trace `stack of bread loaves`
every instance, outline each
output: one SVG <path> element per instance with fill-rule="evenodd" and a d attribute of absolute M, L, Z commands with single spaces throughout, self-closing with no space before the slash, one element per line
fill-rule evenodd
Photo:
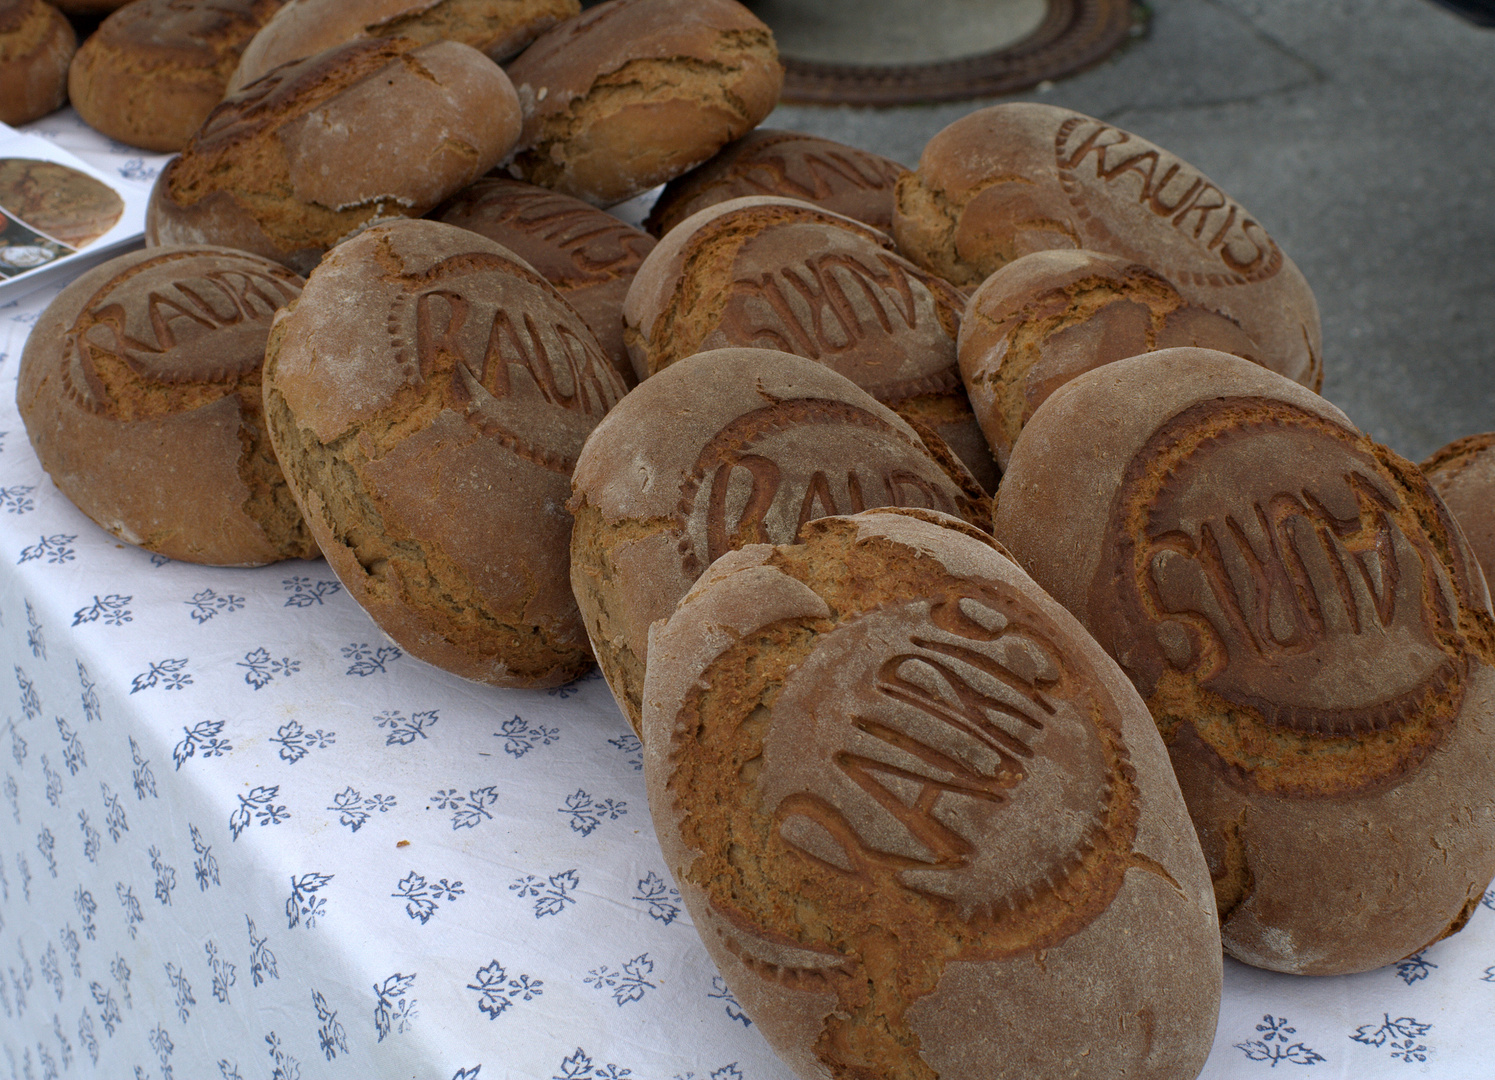
<path fill-rule="evenodd" d="M 142 145 L 181 145 L 152 195 L 146 248 L 83 275 L 50 306 L 25 349 L 17 398 L 34 447 L 61 490 L 112 534 L 176 558 L 244 565 L 321 553 L 372 619 L 411 654 L 469 679 L 511 687 L 554 687 L 597 662 L 643 747 L 658 838 L 709 954 L 773 1048 L 804 1079 L 1195 1078 L 1214 1040 L 1225 951 L 1251 964 L 1304 974 L 1358 971 L 1402 958 L 1462 926 L 1495 871 L 1495 618 L 1485 574 L 1495 563 L 1495 435 L 1460 440 L 1418 468 L 1368 439 L 1324 398 L 1318 307 L 1303 277 L 1253 216 L 1197 170 L 1135 134 L 1036 103 L 979 109 L 933 137 L 916 169 L 794 132 L 752 131 L 775 105 L 782 75 L 769 28 L 732 0 L 512 0 L 136 0 L 79 52 L 72 78 L 83 116 Z M 667 182 L 644 233 L 599 210 Z M 227 92 L 189 133 L 185 101 Z M 15 12 L 37 6 L 0 0 L 0 49 Z"/>

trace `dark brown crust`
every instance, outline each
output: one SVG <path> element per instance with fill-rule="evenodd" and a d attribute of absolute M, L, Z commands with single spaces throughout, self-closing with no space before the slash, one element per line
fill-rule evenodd
<path fill-rule="evenodd" d="M 273 313 L 300 293 L 301 280 L 280 266 L 249 254 L 217 248 L 153 249 L 122 256 L 82 276 L 52 303 L 24 353 L 17 400 L 39 458 L 65 495 L 115 536 L 173 558 L 222 565 L 258 565 L 278 559 L 315 557 L 316 550 L 269 445 L 262 418 L 260 368 Z"/>
<path fill-rule="evenodd" d="M 753 196 L 775 196 L 805 201 L 863 222 L 885 232 L 891 230 L 894 187 L 907 168 L 889 159 L 826 139 L 796 132 L 758 128 L 722 149 L 716 156 L 684 175 L 670 181 L 645 220 L 646 231 L 660 237 L 696 211 L 733 198 Z"/>
<path fill-rule="evenodd" d="M 1114 905 L 1131 868 L 1169 881 L 1172 895 L 1142 938 L 1169 924 L 1209 924 L 1209 912 L 1177 905 L 1186 887 L 1144 849 L 1138 823 L 1164 805 L 1142 788 L 1167 775 L 1156 744 L 1148 744 L 1145 767 L 1132 764 L 1129 718 L 1090 659 L 1014 579 L 992 573 L 993 552 L 947 529 L 877 533 L 873 513 L 811 522 L 798 545 L 756 550 L 685 600 L 731 625 L 731 633 L 695 647 L 671 637 L 663 682 L 650 675 L 645 767 L 667 858 L 687 860 L 674 868 L 706 942 L 741 998 L 767 1004 L 753 1015 L 773 1044 L 803 1075 L 926 1080 L 942 1075 L 929 1063 L 950 1048 L 927 1043 L 926 1018 L 946 1006 L 954 969 L 1019 960 L 1036 970 Z M 1058 755 L 1075 796 L 1057 833 L 1026 850 L 1014 878 L 981 859 L 1007 840 L 989 811 L 944 814 L 937 808 L 969 798 L 992 810 L 1019 799 L 1048 754 Z M 1149 1060 L 1153 1076 L 1193 1075 L 1213 1033 L 1212 1025 Z M 972 1016 L 963 1026 L 987 1071 L 1012 1060 L 1010 1047 L 990 1045 L 990 1016 Z M 1036 642 L 1051 664 L 1018 677 L 997 655 L 1016 641 Z M 824 614 L 754 618 L 759 595 L 788 596 L 795 582 L 803 592 L 794 606 Z M 1212 942 L 1191 960 L 1170 959 L 1170 970 L 1205 987 L 1214 958 Z M 939 732 L 980 740 L 977 728 L 997 747 L 983 766 Z M 971 680 L 978 669 L 1016 694 L 1001 707 Z M 857 671 L 816 697 L 809 684 L 843 663 Z M 1122 1051 L 1114 1062 L 1092 1061 L 1083 1075 L 1131 1075 Z M 1024 741 L 1049 724 L 1064 733 L 1035 754 Z M 969 895 L 956 882 L 977 863 L 984 868 Z M 1000 997 L 987 999 L 992 1015 L 1025 1006 Z M 924 666 L 918 683 L 903 676 L 910 661 Z M 1152 947 L 1138 938 L 1132 957 L 1149 957 Z M 971 611 L 1000 612 L 994 628 Z"/>
<path fill-rule="evenodd" d="M 572 679 L 591 663 L 590 650 L 566 580 L 571 521 L 563 508 L 572 461 L 586 433 L 625 390 L 578 316 L 545 280 L 499 245 L 453 226 L 413 220 L 374 228 L 337 248 L 319 268 L 294 312 L 279 321 L 266 352 L 266 407 L 271 434 L 293 490 L 329 563 L 370 616 L 411 654 L 467 678 L 504 686 L 552 686 Z M 350 357 L 345 365 L 318 364 L 317 355 L 331 351 Z M 348 307 L 347 295 L 362 295 L 362 306 Z"/>
<path fill-rule="evenodd" d="M 160 152 L 180 151 L 224 96 L 228 80 L 246 44 L 286 0 L 196 0 L 188 5 L 179 0 L 138 0 L 108 16 L 80 48 L 70 68 L 68 82 L 70 99 L 84 121 L 101 133 L 134 146 Z"/>
<path fill-rule="evenodd" d="M 40 0 L 6 0 L 0 7 L 0 121 L 13 126 L 29 123 L 61 107 L 67 100 L 67 70 L 77 46 L 76 35 L 70 23 L 56 8 Z"/>
<path fill-rule="evenodd" d="M 1495 583 L 1495 431 L 1464 437 L 1440 449 L 1423 462 L 1421 467 L 1460 525 L 1487 579 Z"/>

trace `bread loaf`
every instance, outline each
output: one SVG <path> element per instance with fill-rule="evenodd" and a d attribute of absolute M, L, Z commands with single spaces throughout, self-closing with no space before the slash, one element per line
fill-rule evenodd
<path fill-rule="evenodd" d="M 1323 380 L 1321 333 L 1316 300 L 1299 270 L 1249 212 L 1196 169 L 1156 145 L 1106 123 L 1065 109 L 1034 103 L 1011 103 L 979 109 L 941 130 L 925 147 L 917 170 L 899 181 L 893 231 L 900 250 L 915 262 L 963 287 L 974 286 L 1007 262 L 1022 255 L 1053 248 L 1081 248 L 1115 255 L 1151 268 L 1175 286 L 1187 300 L 1233 319 L 1258 345 L 1264 365 L 1316 390 Z"/>
<path fill-rule="evenodd" d="M 581 11 L 578 0 L 291 0 L 250 42 L 229 79 L 228 92 L 237 92 L 279 66 L 351 41 L 401 37 L 428 44 L 443 40 L 459 41 L 480 50 L 497 62 L 516 54 L 548 27 Z"/>
<path fill-rule="evenodd" d="M 511 175 L 604 206 L 626 200 L 687 171 L 757 125 L 776 104 L 783 77 L 770 29 L 735 0 L 608 0 L 545 33 L 507 68 L 523 103 L 525 124 L 516 155 L 509 167 Z"/>
<path fill-rule="evenodd" d="M 330 566 L 375 622 L 411 655 L 470 679 L 501 686 L 552 686 L 577 677 L 592 661 L 566 569 L 572 519 L 565 508 L 571 471 L 588 432 L 626 391 L 584 323 L 539 274 L 508 250 L 476 234 L 434 221 L 401 221 L 377 225 L 333 249 L 311 277 L 295 308 L 277 321 L 266 351 L 265 393 L 270 432 L 290 485 Z"/>
<path fill-rule="evenodd" d="M 147 210 L 146 243 L 219 243 L 264 255 L 302 272 L 310 270 L 328 247 L 352 231 L 382 217 L 422 215 L 491 168 L 512 147 L 520 122 L 517 99 L 504 72 L 472 47 L 451 41 L 419 46 L 406 38 L 352 42 L 281 68 L 220 103 L 182 153 L 159 175 Z"/>
<path fill-rule="evenodd" d="M 959 368 L 975 414 L 995 458 L 1003 468 L 1023 424 L 1054 389 L 1077 375 L 1111 361 L 1158 349 L 1193 345 L 1231 353 L 1253 360 L 1260 349 L 1231 319 L 1185 301 L 1171 284 L 1148 268 L 1121 258 L 1082 250 L 1048 250 L 1017 258 L 992 274 L 972 293 L 962 319 L 958 343 Z"/>
<path fill-rule="evenodd" d="M 887 158 L 816 136 L 790 131 L 758 128 L 723 148 L 716 156 L 686 174 L 670 181 L 655 203 L 644 224 L 648 231 L 659 237 L 697 211 L 738 197 L 773 196 L 797 199 L 852 218 L 886 232 L 891 229 L 895 184 L 908 169 Z"/>
<path fill-rule="evenodd" d="M 78 43 L 72 26 L 57 8 L 41 0 L 0 0 L 0 122 L 15 126 L 29 123 L 61 107 L 67 100 L 67 70 Z"/>
<path fill-rule="evenodd" d="M 651 236 L 580 200 L 516 180 L 490 176 L 473 183 L 431 215 L 439 220 L 479 233 L 513 250 L 557 287 L 588 324 L 628 386 L 637 381 L 623 341 L 622 303 L 636 271 L 656 243 Z"/>
<path fill-rule="evenodd" d="M 158 248 L 124 254 L 82 274 L 49 304 L 27 341 L 18 378 L 17 404 L 38 458 L 57 486 L 78 508 L 117 538 L 171 558 L 217 565 L 253 566 L 288 558 L 315 558 L 317 551 L 281 473 L 266 432 L 261 397 L 261 365 L 273 315 L 299 294 L 303 281 L 280 265 L 250 254 L 219 248 Z"/>
<path fill-rule="evenodd" d="M 1115 362 L 1072 379 L 1035 411 L 1013 450 L 996 514 L 996 534 L 1035 580 L 1078 617 L 1135 683 L 1163 734 L 1213 876 L 1226 950 L 1243 962 L 1295 974 L 1335 974 L 1366 970 L 1403 958 L 1463 926 L 1495 873 L 1495 631 L 1486 584 L 1445 506 L 1417 468 L 1359 433 L 1336 407 L 1291 381 L 1239 358 L 1197 349 L 1169 349 Z"/>
<path fill-rule="evenodd" d="M 1463 530 L 1469 544 L 1489 581 L 1495 581 L 1495 431 L 1459 439 L 1435 452 L 1421 466 Z"/>
<path fill-rule="evenodd" d="M 727 347 L 760 347 L 787 351 L 828 365 L 884 403 L 933 427 L 989 492 L 996 489 L 997 470 L 963 390 L 956 361 L 956 341 L 965 300 L 959 291 L 895 254 L 887 235 L 846 217 L 795 200 L 751 196 L 721 203 L 694 214 L 664 237 L 638 271 L 624 304 L 625 342 L 641 379 L 699 350 Z"/>
<path fill-rule="evenodd" d="M 641 384 L 592 432 L 577 462 L 571 507 L 577 521 L 572 537 L 571 580 L 596 656 L 620 706 L 637 730 L 650 625 L 665 618 L 708 565 L 723 554 L 749 543 L 789 543 L 805 520 L 882 505 L 912 505 L 953 513 L 985 527 L 990 507 L 969 477 L 964 487 L 947 476 L 915 431 L 844 377 L 801 357 L 760 349 L 725 349 L 693 355 Z"/>
<path fill-rule="evenodd" d="M 225 95 L 228 80 L 245 46 L 258 30 L 279 8 L 285 0 L 138 0 L 107 17 L 79 49 L 68 72 L 69 97 L 81 117 L 96 131 L 130 145 L 158 152 L 179 152 Z"/>
<path fill-rule="evenodd" d="M 1208 875 L 1156 730 L 1127 679 L 1074 620 L 989 542 L 901 514 L 872 511 L 809 522 L 793 546 L 753 545 L 719 559 L 652 639 L 644 699 L 644 769 L 657 834 L 694 925 L 733 993 L 775 1050 L 802 1078 L 877 1077 L 889 1080 L 1194 1079 L 1214 1039 L 1222 961 Z"/>

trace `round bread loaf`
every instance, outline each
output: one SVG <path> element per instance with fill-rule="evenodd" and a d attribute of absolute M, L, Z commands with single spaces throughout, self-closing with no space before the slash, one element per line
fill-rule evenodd
<path fill-rule="evenodd" d="M 1193 346 L 1231 353 L 1255 361 L 1258 348 L 1231 319 L 1185 301 L 1171 284 L 1148 268 L 1119 257 L 1081 250 L 1049 250 L 1017 258 L 992 274 L 970 297 L 958 336 L 958 364 L 975 413 L 996 460 L 1003 468 L 1023 424 L 1054 389 L 1079 374 L 1115 360 L 1162 348 Z"/>
<path fill-rule="evenodd" d="M 1163 733 L 1214 879 L 1226 949 L 1242 962 L 1298 974 L 1335 974 L 1370 969 L 1404 957 L 1463 926 L 1495 872 L 1495 631 L 1486 584 L 1448 511 L 1418 468 L 1360 434 L 1337 408 L 1302 386 L 1239 358 L 1201 349 L 1169 349 L 1115 362 L 1065 383 L 1034 413 L 1013 450 L 996 514 L 997 534 L 1033 578 L 1076 616 L 1131 677 Z"/>
<path fill-rule="evenodd" d="M 749 546 L 718 561 L 653 638 L 644 709 L 644 764 L 650 805 L 663 852 L 703 941 L 744 1010 L 800 1078 L 877 1077 L 889 1080 L 1031 1080 L 1035 1078 L 1194 1080 L 1214 1041 L 1223 967 L 1207 871 L 1157 732 L 1128 681 L 1076 621 L 990 544 L 906 515 L 871 512 L 810 522 L 797 546 Z"/>
<path fill-rule="evenodd" d="M 25 158 L 0 158 L 0 205 L 10 214 L 47 237 L 76 249 L 84 248 L 111 230 L 123 215 L 125 204 L 119 193 L 108 184 L 86 173 L 57 162 Z"/>
<path fill-rule="evenodd" d="M 893 231 L 900 250 L 915 262 L 963 287 L 976 284 L 1017 256 L 1054 248 L 1082 248 L 1111 254 L 1148 266 L 1174 285 L 1187 300 L 1233 319 L 1259 347 L 1261 363 L 1315 390 L 1323 383 L 1321 332 L 1316 301 L 1301 273 L 1255 219 L 1198 170 L 1146 140 L 1082 114 L 1038 103 L 1012 103 L 977 110 L 943 129 L 925 147 L 917 170 L 899 181 Z"/>
<path fill-rule="evenodd" d="M 254 37 L 231 74 L 227 91 L 236 92 L 279 66 L 351 41 L 378 38 L 403 37 L 427 44 L 443 40 L 459 41 L 480 50 L 496 62 L 518 53 L 545 29 L 580 12 L 579 0 L 291 0 Z"/>
<path fill-rule="evenodd" d="M 18 377 L 17 404 L 38 459 L 61 491 L 87 515 L 119 539 L 175 559 L 218 565 L 253 566 L 288 558 L 314 558 L 318 552 L 287 487 L 266 433 L 261 396 L 261 365 L 273 314 L 299 294 L 303 281 L 280 265 L 244 252 L 204 247 L 134 251 L 93 268 L 71 283 L 47 307 L 27 340 Z"/>
<path fill-rule="evenodd" d="M 80 116 L 95 130 L 130 145 L 161 152 L 180 151 L 226 93 L 227 81 L 247 43 L 285 0 L 137 0 L 106 18 L 75 55 L 68 76 L 68 93 Z"/>
<path fill-rule="evenodd" d="M 1469 544 L 1489 581 L 1495 582 L 1495 431 L 1459 439 L 1434 453 L 1421 466 L 1463 530 Z"/>
<path fill-rule="evenodd" d="M 885 232 L 891 229 L 895 184 L 907 168 L 881 156 L 823 138 L 796 132 L 759 128 L 727 146 L 707 162 L 668 183 L 646 218 L 645 229 L 659 237 L 695 212 L 733 198 L 756 196 L 774 196 L 798 199 L 863 222 Z"/>
<path fill-rule="evenodd" d="M 26 124 L 62 107 L 67 102 L 67 71 L 78 43 L 72 26 L 57 8 L 41 0 L 0 0 L 0 122 L 15 126 Z"/>
<path fill-rule="evenodd" d="M 563 294 L 591 328 L 626 384 L 631 387 L 637 381 L 623 339 L 622 303 L 639 265 L 656 244 L 651 236 L 578 199 L 505 177 L 485 177 L 466 188 L 432 215 L 436 219 L 477 232 L 509 248 L 533 266 Z"/>
<path fill-rule="evenodd" d="M 379 625 L 410 654 L 464 677 L 500 686 L 550 686 L 569 681 L 591 665 L 591 656 L 567 576 L 571 518 L 565 507 L 573 464 L 589 431 L 626 390 L 584 323 L 548 282 L 507 249 L 471 232 L 432 221 L 402 221 L 374 226 L 328 253 L 293 310 L 277 321 L 266 350 L 266 412 L 273 442 L 314 537 L 345 587 Z"/>
<path fill-rule="evenodd" d="M 147 211 L 146 238 L 148 244 L 217 243 L 259 253 L 305 273 L 340 238 L 372 221 L 391 216 L 419 217 L 490 169 L 512 147 L 520 126 L 517 98 L 501 68 L 469 46 L 450 41 L 417 47 L 410 39 L 378 39 L 349 43 L 281 68 L 219 104 L 182 153 L 158 176 Z"/>
<path fill-rule="evenodd" d="M 637 731 L 650 625 L 666 618 L 708 565 L 725 552 L 752 543 L 789 543 L 805 520 L 882 505 L 915 505 L 955 513 L 984 526 L 989 522 L 990 506 L 968 478 L 965 489 L 947 475 L 915 431 L 840 374 L 796 356 L 762 349 L 724 349 L 693 355 L 641 384 L 597 427 L 582 450 L 573 479 L 571 581 L 594 652 L 621 708 Z"/>
<path fill-rule="evenodd" d="M 923 272 L 893 251 L 888 236 L 852 219 L 795 200 L 766 197 L 734 199 L 697 212 L 666 235 L 641 266 L 624 302 L 625 340 L 640 380 L 697 351 L 734 346 L 775 348 L 824 363 L 906 416 L 928 425 L 950 446 L 987 490 L 995 491 L 999 474 L 962 387 L 956 359 L 956 343 L 965 297 L 944 281 Z"/>
<path fill-rule="evenodd" d="M 510 174 L 604 207 L 626 200 L 687 171 L 757 125 L 776 105 L 783 78 L 770 29 L 735 0 L 608 0 L 542 35 L 507 68 L 524 106 L 525 124 Z"/>

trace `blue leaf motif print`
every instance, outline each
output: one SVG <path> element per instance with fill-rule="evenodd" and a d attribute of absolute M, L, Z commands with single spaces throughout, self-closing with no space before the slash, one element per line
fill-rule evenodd
<path fill-rule="evenodd" d="M 742 1023 L 744 1027 L 752 1026 L 752 1021 L 745 1013 L 724 979 L 719 975 L 712 978 L 712 991 L 707 994 L 708 998 L 724 1001 L 724 1011 L 730 1019 Z"/>
<path fill-rule="evenodd" d="M 536 919 L 561 913 L 567 904 L 575 904 L 574 892 L 579 889 L 579 878 L 576 868 L 549 876 L 544 882 L 531 874 L 517 880 L 509 886 L 510 891 L 516 892 L 519 898 L 535 897 L 534 910 Z"/>
<path fill-rule="evenodd" d="M 34 499 L 30 496 L 35 490 L 35 486 L 18 485 L 0 488 L 0 508 L 6 512 L 21 516 L 35 509 Z"/>
<path fill-rule="evenodd" d="M 336 594 L 341 591 L 341 583 L 335 580 L 315 580 L 302 576 L 296 576 L 282 581 L 283 589 L 292 593 L 285 601 L 285 607 L 304 608 L 324 603 L 325 598 Z"/>
<path fill-rule="evenodd" d="M 291 720 L 279 727 L 275 736 L 269 739 L 270 743 L 280 743 L 279 757 L 293 766 L 314 749 L 322 749 L 335 743 L 335 732 L 318 730 L 308 733 L 298 721 Z"/>
<path fill-rule="evenodd" d="M 312 996 L 318 1019 L 321 1025 L 318 1030 L 319 1046 L 327 1061 L 334 1061 L 339 1052 L 348 1054 L 345 1030 L 338 1020 L 336 1011 L 332 1010 L 321 993 L 313 989 Z"/>
<path fill-rule="evenodd" d="M 365 643 L 354 643 L 342 648 L 342 656 L 353 661 L 345 674 L 363 677 L 388 671 L 386 665 L 402 656 L 402 651 L 397 647 L 392 645 L 375 648 Z"/>
<path fill-rule="evenodd" d="M 203 757 L 220 756 L 234 749 L 228 741 L 220 737 L 225 722 L 220 720 L 200 721 L 192 728 L 183 727 L 184 737 L 173 749 L 173 760 L 178 771 L 185 761 L 195 756 L 200 751 Z"/>
<path fill-rule="evenodd" d="M 326 898 L 315 895 L 331 881 L 334 875 L 311 872 L 297 877 L 291 876 L 291 893 L 285 904 L 285 910 L 288 920 L 288 929 L 293 929 L 303 923 L 308 930 L 315 927 L 317 918 L 325 914 Z"/>
<path fill-rule="evenodd" d="M 204 946 L 209 967 L 212 973 L 212 992 L 215 999 L 221 1003 L 228 1004 L 230 1000 L 229 995 L 231 988 L 236 984 L 236 967 L 219 957 L 217 944 L 210 939 Z"/>
<path fill-rule="evenodd" d="M 132 612 L 128 606 L 133 601 L 133 596 L 117 594 L 110 594 L 102 598 L 95 594 L 92 598 L 93 602 L 91 606 L 78 609 L 73 615 L 72 627 L 78 627 L 90 623 L 101 622 L 106 625 L 118 627 L 133 620 Z"/>
<path fill-rule="evenodd" d="M 195 1006 L 196 1002 L 189 983 L 184 972 L 171 962 L 166 962 L 165 967 L 169 982 L 173 989 L 179 1017 L 184 1024 L 188 1021 L 190 1014 L 190 1007 Z"/>
<path fill-rule="evenodd" d="M 246 914 L 246 921 L 251 950 L 250 957 L 250 967 L 253 986 L 258 986 L 268 978 L 279 979 L 276 955 L 267 947 L 268 935 L 258 937 L 253 920 Z"/>
<path fill-rule="evenodd" d="M 424 926 L 438 910 L 438 900 L 452 902 L 465 892 L 460 881 L 449 882 L 444 878 L 430 884 L 423 876 L 412 870 L 396 884 L 397 892 L 390 895 L 406 901 L 405 908 L 407 915 L 413 920 L 417 920 Z"/>
<path fill-rule="evenodd" d="M 413 973 L 407 975 L 397 972 L 378 984 L 373 985 L 376 1001 L 374 1021 L 379 1043 L 395 1029 L 403 1035 L 418 1016 L 416 999 L 408 996 L 417 975 Z"/>
<path fill-rule="evenodd" d="M 205 623 L 220 613 L 231 613 L 241 609 L 245 602 L 243 597 L 230 594 L 220 596 L 210 587 L 193 595 L 192 599 L 182 602 L 192 609 L 189 613 L 190 617 L 200 625 Z"/>
<path fill-rule="evenodd" d="M 142 183 L 149 183 L 153 181 L 159 172 L 159 168 L 153 165 L 147 165 L 142 157 L 135 157 L 127 160 L 117 168 L 119 175 L 126 179 Z"/>
<path fill-rule="evenodd" d="M 144 801 L 147 794 L 154 798 L 159 798 L 155 778 L 148 759 L 144 757 L 140 747 L 132 735 L 127 738 L 131 746 L 133 767 L 132 774 L 132 782 L 139 801 Z"/>
<path fill-rule="evenodd" d="M 1296 1028 L 1289 1026 L 1286 1017 L 1276 1017 L 1266 1014 L 1255 1029 L 1261 1036 L 1257 1039 L 1234 1044 L 1249 1060 L 1269 1062 L 1274 1069 L 1281 1062 L 1310 1066 L 1325 1061 L 1324 1057 L 1301 1042 L 1289 1043 L 1288 1036 L 1296 1034 Z"/>
<path fill-rule="evenodd" d="M 646 952 L 623 963 L 621 971 L 613 971 L 606 965 L 590 971 L 582 981 L 600 990 L 605 989 L 610 990 L 614 1001 L 619 1007 L 642 999 L 646 991 L 657 986 L 648 980 L 655 965 Z"/>
<path fill-rule="evenodd" d="M 374 812 L 383 813 L 397 806 L 395 797 L 378 794 L 365 798 L 350 785 L 333 797 L 333 805 L 325 808 L 339 813 L 339 824 L 349 827 L 355 834 L 369 819 Z"/>
<path fill-rule="evenodd" d="M 387 730 L 385 746 L 409 745 L 417 739 L 428 739 L 427 730 L 435 725 L 439 720 L 438 710 L 430 710 L 413 713 L 408 719 L 402 712 L 386 710 L 374 718 L 377 727 Z"/>
<path fill-rule="evenodd" d="M 1396 963 L 1395 968 L 1396 974 L 1409 986 L 1428 977 L 1432 969 L 1436 969 L 1440 966 L 1425 959 L 1421 951 Z"/>
<path fill-rule="evenodd" d="M 1370 1024 L 1362 1025 L 1348 1038 L 1372 1047 L 1388 1047 L 1391 1057 L 1409 1063 L 1413 1061 L 1425 1062 L 1432 1049 L 1419 1041 L 1431 1030 L 1432 1024 L 1420 1022 L 1411 1017 L 1403 1017 L 1392 1021 L 1386 1012 L 1381 1025 L 1374 1027 Z"/>
<path fill-rule="evenodd" d="M 300 1080 L 299 1061 L 282 1050 L 280 1046 L 280 1041 L 275 1032 L 271 1030 L 264 1040 L 269 1046 L 269 1055 L 276 1066 L 270 1080 Z"/>
<path fill-rule="evenodd" d="M 300 661 L 285 657 L 275 660 L 264 646 L 245 654 L 244 660 L 236 662 L 236 666 L 247 668 L 244 678 L 245 683 L 259 690 L 270 684 L 276 676 L 287 677 L 300 671 Z"/>
<path fill-rule="evenodd" d="M 86 667 L 80 661 L 76 663 L 81 689 L 81 701 L 87 723 L 102 722 L 100 702 L 96 690 L 96 685 L 89 677 Z"/>
<path fill-rule="evenodd" d="M 75 553 L 71 545 L 77 540 L 77 534 L 55 534 L 51 536 L 41 536 L 36 544 L 24 547 L 17 561 L 17 566 L 32 561 L 44 559 L 51 564 L 63 564 L 74 560 Z"/>
<path fill-rule="evenodd" d="M 585 836 L 590 835 L 600 824 L 603 820 L 615 820 L 627 814 L 626 801 L 616 801 L 610 798 L 599 802 L 594 802 L 593 797 L 583 789 L 579 788 L 574 794 L 566 797 L 564 806 L 556 811 L 569 816 L 571 829 Z"/>
<path fill-rule="evenodd" d="M 682 911 L 678 890 L 668 885 L 666 881 L 655 872 L 651 870 L 645 879 L 639 879 L 633 900 L 646 904 L 651 918 L 669 926 Z"/>
<path fill-rule="evenodd" d="M 64 765 L 68 768 L 70 775 L 76 776 L 80 768 L 86 766 L 86 756 L 79 736 L 63 717 L 56 717 L 55 721 L 64 749 Z"/>
<path fill-rule="evenodd" d="M 543 994 L 543 982 L 522 974 L 515 979 L 508 979 L 505 968 L 495 959 L 474 973 L 474 983 L 467 984 L 467 988 L 480 994 L 478 1008 L 492 1020 L 496 1019 L 519 1000 L 528 1001 Z"/>
<path fill-rule="evenodd" d="M 179 690 L 193 683 L 193 676 L 184 670 L 189 658 L 169 659 L 158 662 L 150 662 L 148 671 L 135 676 L 132 681 L 131 694 L 160 685 L 166 690 Z"/>
<path fill-rule="evenodd" d="M 501 731 L 494 733 L 494 737 L 505 739 L 503 750 L 517 760 L 537 746 L 548 746 L 559 740 L 559 728 L 547 728 L 542 725 L 532 726 L 516 714 L 512 720 L 504 721 L 501 726 Z"/>
<path fill-rule="evenodd" d="M 34 658 L 46 660 L 46 649 L 43 628 L 36 616 L 35 610 L 29 600 L 25 600 L 25 606 L 28 624 L 27 644 Z"/>
<path fill-rule="evenodd" d="M 205 843 L 197 826 L 189 823 L 189 828 L 195 855 L 199 857 L 194 860 L 194 875 L 201 892 L 205 892 L 212 886 L 221 885 L 217 860 L 212 854 L 211 846 Z"/>
<path fill-rule="evenodd" d="M 279 785 L 254 787 L 247 795 L 237 795 L 241 805 L 232 812 L 229 823 L 232 835 L 232 840 L 236 841 L 241 833 L 255 820 L 261 827 L 279 824 L 290 817 L 285 805 L 275 805 L 274 800 L 278 795 Z"/>
<path fill-rule="evenodd" d="M 499 797 L 495 787 L 491 785 L 471 791 L 465 796 L 458 794 L 456 789 L 439 790 L 432 798 L 439 808 L 453 810 L 453 831 L 462 828 L 473 829 L 485 819 L 491 820 L 493 816 L 487 808 L 495 804 Z"/>
<path fill-rule="evenodd" d="M 627 764 L 636 771 L 642 771 L 643 766 L 642 757 L 642 744 L 638 737 L 632 734 L 627 734 L 615 739 L 608 739 L 607 742 L 617 748 L 627 759 Z"/>

